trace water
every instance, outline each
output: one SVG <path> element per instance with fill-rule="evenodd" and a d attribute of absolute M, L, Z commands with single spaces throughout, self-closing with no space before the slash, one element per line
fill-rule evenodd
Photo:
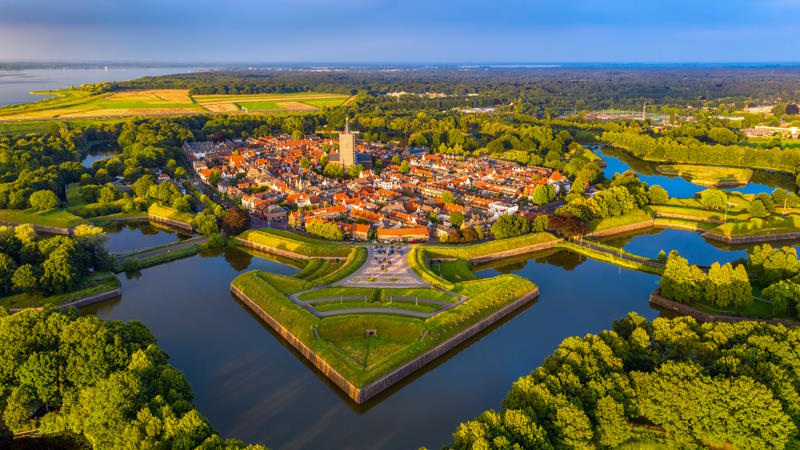
<path fill-rule="evenodd" d="M 181 240 L 188 239 L 191 235 L 174 231 L 163 227 L 158 227 L 146 222 L 144 223 L 117 223 L 109 225 L 103 228 L 108 239 L 106 247 L 111 253 L 125 253 L 143 249 L 167 244 Z"/>
<path fill-rule="evenodd" d="M 622 173 L 628 170 L 633 170 L 639 175 L 640 179 L 649 185 L 657 184 L 666 189 L 671 197 L 678 197 L 682 198 L 693 197 L 699 192 L 709 188 L 708 187 L 692 183 L 678 176 L 669 176 L 660 174 L 655 170 L 656 164 L 641 160 L 623 151 L 600 146 L 598 154 L 606 163 L 603 173 L 606 178 L 611 179 L 615 173 Z M 793 189 L 791 182 L 786 176 L 759 170 L 755 170 L 750 183 L 745 186 L 722 189 L 728 191 L 735 191 L 748 194 L 771 193 L 777 186 L 786 189 Z"/>
<path fill-rule="evenodd" d="M 229 282 L 238 274 L 254 268 L 289 275 L 298 269 L 231 248 L 219 253 L 200 255 L 147 269 L 131 276 L 121 276 L 123 297 L 87 309 L 103 319 L 139 320 L 151 329 L 174 366 L 183 371 L 194 389 L 196 405 L 222 435 L 265 444 L 277 449 L 382 449 L 437 448 L 449 441 L 458 424 L 499 405 L 514 381 L 539 366 L 564 338 L 608 329 L 613 321 L 634 310 L 651 320 L 659 313 L 648 305 L 648 296 L 658 281 L 657 276 L 621 269 L 566 253 L 478 268 L 482 277 L 510 271 L 529 278 L 541 286 L 540 300 L 434 364 L 382 396 L 362 406 L 355 405 L 290 349 L 229 293 Z"/>
<path fill-rule="evenodd" d="M 111 66 L 106 70 L 102 68 L 72 68 L 12 70 L 0 69 L 0 106 L 25 103 L 41 100 L 48 96 L 34 95 L 30 94 L 31 91 L 45 91 L 73 86 L 77 87 L 82 84 L 109 81 L 118 81 L 134 79 L 146 76 L 155 76 L 198 71 L 203 69 L 191 67 L 130 67 L 118 68 Z"/>
<path fill-rule="evenodd" d="M 84 167 L 90 168 L 94 162 L 115 156 L 117 152 L 109 150 L 102 150 L 98 151 L 92 151 L 86 154 L 81 162 Z"/>

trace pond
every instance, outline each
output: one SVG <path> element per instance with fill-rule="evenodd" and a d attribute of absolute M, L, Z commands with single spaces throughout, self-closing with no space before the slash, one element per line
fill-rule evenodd
<path fill-rule="evenodd" d="M 164 227 L 151 224 L 147 222 L 133 222 L 129 223 L 116 223 L 102 227 L 108 239 L 106 247 L 110 253 L 125 253 L 166 244 L 190 238 L 191 235 Z"/>
<path fill-rule="evenodd" d="M 129 276 L 121 275 L 123 297 L 90 307 L 85 313 L 96 313 L 101 319 L 139 320 L 149 327 L 171 358 L 171 364 L 183 371 L 193 388 L 196 406 L 224 436 L 264 443 L 275 449 L 381 449 L 438 448 L 449 441 L 458 424 L 490 408 L 497 408 L 514 381 L 539 366 L 564 338 L 608 329 L 613 321 L 633 310 L 652 320 L 659 313 L 648 305 L 648 296 L 659 280 L 656 276 L 622 269 L 564 252 L 479 267 L 480 276 L 512 272 L 533 280 L 542 288 L 538 301 L 474 339 L 387 393 L 358 407 L 292 351 L 272 331 L 229 294 L 229 281 L 244 271 L 256 269 L 289 275 L 299 269 L 231 248 L 149 268 Z"/>
<path fill-rule="evenodd" d="M 635 232 L 603 239 L 605 243 L 618 247 L 635 254 L 651 258 L 656 258 L 662 249 L 668 254 L 673 249 L 693 264 L 707 266 L 715 262 L 725 263 L 747 258 L 747 250 L 754 245 L 732 245 L 702 238 L 702 233 L 682 230 L 659 228 L 652 228 L 648 230 Z M 798 248 L 798 242 L 771 242 L 772 247 L 787 246 Z"/>
<path fill-rule="evenodd" d="M 615 173 L 622 173 L 628 170 L 633 170 L 639 175 L 640 179 L 649 185 L 657 184 L 666 189 L 671 197 L 693 197 L 697 193 L 709 188 L 708 187 L 692 183 L 678 176 L 669 176 L 660 174 L 656 170 L 657 164 L 641 160 L 622 150 L 601 146 L 594 146 L 596 153 L 607 163 L 603 171 L 605 178 L 612 179 Z M 777 187 L 781 187 L 785 189 L 793 189 L 793 181 L 790 176 L 755 169 L 750 183 L 745 186 L 722 189 L 728 191 L 734 191 L 751 194 L 770 193 Z"/>

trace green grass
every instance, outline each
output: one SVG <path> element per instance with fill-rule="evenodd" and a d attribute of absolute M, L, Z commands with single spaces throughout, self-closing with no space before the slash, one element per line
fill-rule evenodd
<path fill-rule="evenodd" d="M 750 169 L 713 166 L 706 166 L 682 164 L 674 164 L 672 165 L 658 165 L 658 171 L 665 175 L 678 176 L 694 183 L 707 186 L 717 186 L 727 184 L 747 185 L 754 172 Z"/>
<path fill-rule="evenodd" d="M 285 231 L 268 228 L 256 230 L 248 230 L 238 236 L 242 239 L 270 247 L 288 251 L 310 257 L 335 257 L 346 258 L 350 253 L 352 246 L 334 244 L 302 235 Z"/>
<path fill-rule="evenodd" d="M 320 277 L 324 276 L 341 268 L 342 263 L 334 260 L 325 260 L 317 258 L 311 258 L 306 264 L 301 271 L 294 275 L 297 278 L 312 281 Z"/>
<path fill-rule="evenodd" d="M 720 234 L 724 236 L 734 237 L 760 235 L 766 235 L 795 232 L 800 232 L 800 215 L 793 214 L 785 217 L 779 216 L 772 216 L 767 218 L 768 220 L 757 218 L 751 218 L 746 221 L 741 221 L 729 222 L 708 230 L 711 233 Z"/>
<path fill-rule="evenodd" d="M 52 210 L 40 212 L 36 212 L 32 209 L 23 210 L 11 209 L 6 209 L 0 210 L 0 221 L 18 223 L 28 223 L 36 225 L 64 228 L 70 228 L 78 225 L 87 223 L 86 220 L 71 213 L 64 209 L 58 208 Z"/>
<path fill-rule="evenodd" d="M 159 254 L 144 258 L 137 258 L 133 255 L 124 259 L 134 259 L 135 261 L 129 267 L 136 270 L 151 267 L 198 254 L 202 246 L 198 244 Z M 115 269 L 115 271 L 120 272 L 125 271 L 126 267 L 124 262 L 121 262 Z M 144 251 L 149 251 L 153 249 L 147 249 Z"/>
<path fill-rule="evenodd" d="M 542 232 L 540 233 L 533 233 L 512 238 L 504 239 L 496 239 L 476 244 L 466 245 L 427 245 L 421 246 L 428 254 L 432 258 L 452 258 L 469 259 L 481 257 L 504 251 L 512 250 L 524 247 L 540 244 L 557 240 L 555 236 L 549 233 Z"/>
<path fill-rule="evenodd" d="M 478 279 L 478 278 L 472 271 L 469 262 L 460 258 L 459 260 L 447 261 L 435 265 L 432 269 L 441 277 L 453 283 Z"/>
<path fill-rule="evenodd" d="M 470 297 L 468 301 L 424 321 L 416 318 L 384 314 L 359 314 L 336 316 L 319 319 L 301 307 L 291 302 L 285 295 L 303 290 L 309 286 L 309 281 L 254 271 L 240 275 L 232 283 L 268 314 L 275 319 L 355 386 L 362 387 L 437 345 L 462 330 L 529 292 L 536 286 L 526 279 L 513 275 L 504 275 L 490 279 L 457 283 L 455 287 L 460 294 Z M 416 305 L 411 301 L 387 303 L 388 295 L 417 296 L 455 301 L 454 297 L 429 288 L 389 289 L 335 287 L 322 289 L 302 295 L 308 298 L 334 297 L 338 295 L 369 295 L 367 306 L 431 312 L 439 308 L 433 305 Z M 331 310 L 349 307 L 364 307 L 362 300 L 316 304 L 320 310 Z M 366 337 L 366 330 L 376 330 L 377 336 Z M 316 327 L 319 339 L 313 334 Z"/>
<path fill-rule="evenodd" d="M 0 298 L 0 307 L 9 309 L 12 308 L 32 308 L 53 305 L 57 306 L 72 302 L 90 296 L 120 288 L 120 283 L 116 276 L 112 273 L 106 272 L 98 272 L 83 279 L 77 289 L 70 292 L 61 294 L 47 295 L 40 293 L 20 293 Z"/>
<path fill-rule="evenodd" d="M 148 214 L 181 222 L 189 225 L 195 216 L 191 213 L 185 212 L 180 212 L 170 207 L 163 206 L 157 203 L 153 203 L 148 209 Z"/>
<path fill-rule="evenodd" d="M 706 231 L 715 227 L 716 224 L 708 222 L 671 218 L 657 217 L 654 221 L 654 226 L 656 227 L 678 229 L 690 231 Z"/>
<path fill-rule="evenodd" d="M 595 249 L 586 247 L 572 242 L 560 242 L 557 247 L 576 253 L 583 255 L 602 262 L 606 262 L 612 264 L 625 268 L 662 275 L 664 268 L 654 266 L 646 263 L 653 261 L 638 255 L 631 254 L 622 250 L 621 254 L 636 259 L 633 260 L 620 257 L 619 250 L 612 254 Z"/>
<path fill-rule="evenodd" d="M 586 224 L 588 233 L 605 231 L 611 229 L 631 225 L 648 221 L 652 221 L 652 217 L 645 211 L 637 210 L 635 211 L 621 216 L 609 217 L 611 218 L 593 220 Z"/>
<path fill-rule="evenodd" d="M 323 312 L 354 308 L 370 308 L 393 309 L 429 313 L 433 312 L 442 307 L 440 306 L 423 303 L 415 304 L 414 302 L 406 301 L 381 302 L 377 302 L 350 300 L 340 302 L 331 302 L 317 303 L 312 306 L 317 310 Z"/>
<path fill-rule="evenodd" d="M 326 99 L 304 100 L 300 102 L 308 105 L 319 108 L 328 107 L 333 107 L 341 105 L 344 100 L 336 98 L 337 99 Z"/>
<path fill-rule="evenodd" d="M 323 288 L 301 294 L 297 299 L 304 300 L 309 300 L 327 298 L 336 298 L 344 296 L 366 296 L 368 301 L 373 301 L 388 302 L 390 297 L 394 296 L 411 297 L 417 297 L 446 302 L 453 303 L 457 301 L 455 297 L 438 290 L 430 288 L 380 288 L 362 287 L 337 286 Z"/>

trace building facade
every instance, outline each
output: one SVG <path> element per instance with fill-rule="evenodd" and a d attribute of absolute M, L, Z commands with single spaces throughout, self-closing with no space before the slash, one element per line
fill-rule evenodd
<path fill-rule="evenodd" d="M 339 133 L 339 163 L 346 169 L 356 164 L 355 143 L 355 137 L 354 133 L 351 133 L 349 129 L 349 118 L 347 118 L 345 128 L 343 132 Z"/>

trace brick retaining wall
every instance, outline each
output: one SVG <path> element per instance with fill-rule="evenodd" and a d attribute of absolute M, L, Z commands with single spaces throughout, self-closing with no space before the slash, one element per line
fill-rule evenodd
<path fill-rule="evenodd" d="M 165 224 L 173 227 L 191 232 L 195 229 L 188 223 L 164 217 L 151 214 L 148 214 L 148 219 L 153 222 Z"/>
<path fill-rule="evenodd" d="M 470 258 L 469 261 L 478 264 L 484 263 L 500 259 L 517 256 L 553 248 L 563 241 L 561 238 L 546 242 L 504 251 L 496 252 L 489 255 L 474 258 Z"/>
<path fill-rule="evenodd" d="M 325 260 L 337 260 L 342 261 L 346 260 L 347 256 L 337 257 L 311 257 L 287 250 L 277 248 L 238 237 L 235 237 L 235 241 L 243 246 L 264 252 L 282 256 L 291 259 L 309 260 L 313 258 Z"/>
<path fill-rule="evenodd" d="M 312 364 L 357 403 L 362 404 L 451 350 L 510 314 L 525 304 L 537 297 L 539 293 L 538 286 L 525 295 L 419 356 L 377 380 L 359 389 L 350 382 L 283 326 L 231 283 L 231 292 L 280 335 Z"/>
<path fill-rule="evenodd" d="M 781 241 L 800 240 L 800 232 L 793 232 L 744 236 L 740 236 L 732 237 L 723 235 L 716 233 L 706 232 L 701 235 L 705 238 L 732 244 L 754 244 L 766 242 Z"/>
<path fill-rule="evenodd" d="M 648 220 L 632 224 L 616 227 L 611 228 L 586 234 L 585 237 L 605 237 L 617 234 L 621 234 L 642 229 L 654 227 L 654 219 Z"/>

